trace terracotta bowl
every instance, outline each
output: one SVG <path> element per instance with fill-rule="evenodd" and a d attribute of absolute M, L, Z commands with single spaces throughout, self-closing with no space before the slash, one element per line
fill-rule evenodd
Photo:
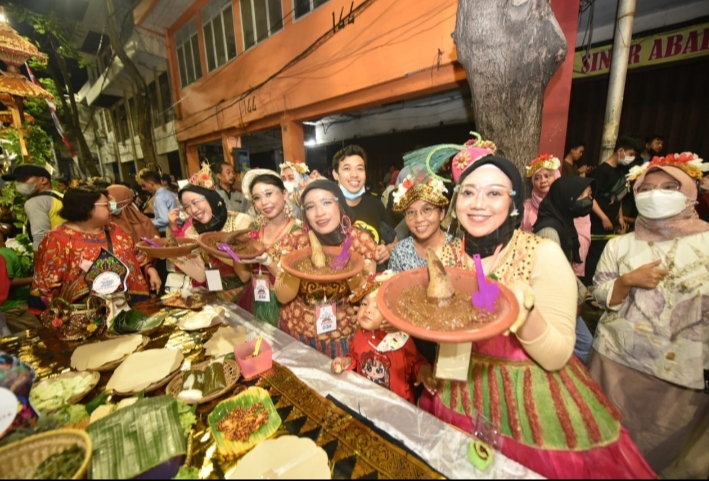
<path fill-rule="evenodd" d="M 178 238 L 177 241 L 179 245 L 178 247 L 164 247 L 160 248 L 152 247 L 144 241 L 140 241 L 136 245 L 137 248 L 143 251 L 150 257 L 160 259 L 169 259 L 181 257 L 187 255 L 193 250 L 197 248 L 197 243 L 194 239 L 188 238 Z M 152 239 L 158 244 L 163 245 L 167 243 L 167 238 L 160 238 L 158 239 Z"/>
<path fill-rule="evenodd" d="M 503 285 L 498 283 L 500 288 L 500 304 L 498 317 L 494 320 L 481 326 L 477 326 L 473 328 L 444 331 L 434 331 L 413 325 L 399 315 L 397 309 L 397 302 L 403 290 L 409 286 L 418 285 L 428 286 L 429 280 L 428 268 L 420 268 L 399 273 L 383 283 L 378 291 L 377 304 L 384 317 L 394 326 L 416 338 L 443 343 L 458 343 L 479 341 L 492 338 L 505 332 L 515 321 L 519 313 L 519 306 L 516 299 L 511 291 Z M 446 268 L 455 289 L 470 294 L 477 292 L 477 281 L 475 272 L 456 268 Z"/>
<path fill-rule="evenodd" d="M 307 274 L 299 270 L 294 267 L 300 259 L 311 256 L 312 250 L 310 246 L 305 248 L 293 251 L 285 256 L 281 259 L 281 265 L 285 271 L 298 278 L 322 283 L 331 282 L 335 282 L 349 279 L 361 272 L 364 267 L 364 259 L 360 254 L 350 251 L 351 256 L 349 269 L 344 269 L 336 273 L 324 275 L 311 274 Z M 335 257 L 341 253 L 341 247 L 337 246 L 324 246 L 323 249 L 326 255 Z"/>
<path fill-rule="evenodd" d="M 197 240 L 200 247 L 206 252 L 213 256 L 231 261 L 232 259 L 230 255 L 212 246 L 210 242 L 216 239 L 220 242 L 224 238 L 233 233 L 219 232 L 209 232 L 200 235 Z M 242 259 L 252 259 L 258 257 L 266 251 L 266 247 L 260 242 L 253 239 L 249 239 L 249 243 L 255 247 L 255 251 L 247 254 L 234 249 L 235 254 Z M 249 230 L 239 231 L 246 235 L 252 231 Z"/>

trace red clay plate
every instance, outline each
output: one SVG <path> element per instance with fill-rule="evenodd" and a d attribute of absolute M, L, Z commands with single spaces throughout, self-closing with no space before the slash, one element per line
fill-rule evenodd
<path fill-rule="evenodd" d="M 177 241 L 179 245 L 178 247 L 166 247 L 158 248 L 148 245 L 145 241 L 141 241 L 136 244 L 137 248 L 145 252 L 149 257 L 161 259 L 175 258 L 184 256 L 188 254 L 193 250 L 197 248 L 197 242 L 195 239 L 187 238 L 178 238 Z M 167 243 L 167 238 L 160 238 L 158 239 L 152 239 L 157 243 L 163 245 Z"/>
<path fill-rule="evenodd" d="M 315 274 L 307 274 L 300 271 L 293 267 L 297 261 L 305 257 L 311 256 L 312 248 L 307 246 L 306 248 L 293 251 L 285 256 L 281 260 L 281 265 L 285 271 L 298 278 L 323 283 L 340 281 L 352 278 L 364 269 L 364 259 L 360 254 L 350 251 L 351 256 L 350 261 L 349 268 L 334 274 L 321 275 Z M 341 251 L 341 247 L 337 246 L 323 246 L 324 254 L 334 257 L 338 256 Z"/>
<path fill-rule="evenodd" d="M 198 237 L 197 242 L 202 249 L 211 255 L 231 261 L 232 259 L 229 254 L 209 245 L 209 242 L 215 238 L 220 240 L 226 237 L 231 233 L 222 232 L 210 232 L 202 234 Z M 253 252 L 248 254 L 235 250 L 234 251 L 236 255 L 245 260 L 256 258 L 266 251 L 266 247 L 261 242 L 251 239 L 250 243 L 257 249 Z M 244 233 L 250 232 L 250 230 L 245 230 Z"/>
<path fill-rule="evenodd" d="M 492 338 L 505 332 L 515 321 L 519 313 L 519 306 L 512 292 L 506 287 L 499 283 L 501 300 L 499 316 L 494 320 L 479 327 L 446 331 L 435 331 L 416 326 L 399 316 L 397 309 L 397 300 L 405 288 L 414 285 L 422 285 L 427 286 L 429 282 L 428 268 L 420 268 L 402 272 L 385 281 L 379 289 L 377 297 L 377 304 L 384 317 L 394 326 L 416 338 L 441 343 L 459 343 L 479 341 Z M 477 279 L 474 271 L 469 271 L 457 268 L 446 268 L 455 289 L 470 294 L 477 291 Z"/>

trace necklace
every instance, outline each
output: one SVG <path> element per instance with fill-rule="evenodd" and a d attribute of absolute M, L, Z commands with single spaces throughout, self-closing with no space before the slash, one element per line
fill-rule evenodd
<path fill-rule="evenodd" d="M 274 237 L 272 242 L 271 245 L 275 244 L 280 238 L 283 233 L 286 229 L 293 221 L 292 219 L 289 219 L 278 232 Z M 261 228 L 260 237 L 263 243 L 266 244 L 265 239 L 265 226 Z"/>

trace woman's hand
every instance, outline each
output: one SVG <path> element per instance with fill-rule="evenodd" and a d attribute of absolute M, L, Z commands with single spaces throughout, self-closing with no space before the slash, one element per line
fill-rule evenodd
<path fill-rule="evenodd" d="M 199 283 L 203 283 L 206 282 L 206 267 L 202 258 L 199 254 L 190 254 L 190 255 L 174 259 L 173 263 L 183 272 Z"/>
<path fill-rule="evenodd" d="M 157 271 L 154 267 L 150 267 L 147 271 L 148 279 L 149 286 L 151 291 L 158 293 L 162 285 L 162 281 Z"/>
<path fill-rule="evenodd" d="M 388 261 L 390 257 L 391 253 L 387 245 L 377 245 L 376 252 L 376 260 L 377 264 L 382 264 Z"/>
<path fill-rule="evenodd" d="M 515 297 L 519 305 L 519 313 L 516 320 L 505 334 L 507 336 L 509 332 L 516 333 L 522 327 L 527 320 L 531 311 L 534 307 L 535 299 L 534 293 L 531 287 L 526 283 L 522 281 L 517 281 L 509 287 Z"/>
<path fill-rule="evenodd" d="M 605 216 L 601 218 L 604 230 L 609 231 L 613 231 L 614 227 L 612 221 L 606 216 Z"/>
<path fill-rule="evenodd" d="M 338 357 L 334 358 L 331 364 L 331 371 L 337 374 L 340 374 L 349 368 L 352 362 L 352 358 L 348 356 Z"/>
<path fill-rule="evenodd" d="M 240 261 L 244 264 L 260 264 L 266 267 L 270 266 L 272 264 L 273 260 L 270 255 L 266 252 L 265 252 L 259 256 L 252 259 L 244 260 Z"/>
<path fill-rule="evenodd" d="M 432 368 L 429 364 L 425 364 L 420 367 L 414 386 L 417 386 L 423 384 L 425 389 L 431 394 L 434 395 L 436 394 L 438 387 L 438 383 L 436 379 L 433 374 Z"/>
<path fill-rule="evenodd" d="M 174 232 L 175 232 L 179 231 L 179 227 L 178 222 L 180 213 L 179 209 L 174 209 L 168 212 L 169 228 Z"/>
<path fill-rule="evenodd" d="M 659 259 L 644 265 L 620 277 L 620 281 L 626 286 L 631 288 L 634 287 L 650 290 L 654 290 L 669 272 L 670 271 L 658 267 L 663 261 Z"/>

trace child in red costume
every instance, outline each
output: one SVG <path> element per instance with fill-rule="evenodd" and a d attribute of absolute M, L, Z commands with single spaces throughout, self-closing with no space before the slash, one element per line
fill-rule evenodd
<path fill-rule="evenodd" d="M 350 296 L 350 301 L 354 303 L 361 300 L 358 312 L 359 331 L 355 334 L 348 356 L 333 359 L 331 369 L 338 374 L 346 370 L 354 370 L 361 375 L 386 388 L 412 403 L 416 402 L 414 387 L 422 384 L 430 392 L 435 393 L 437 384 L 430 365 L 417 350 L 413 341 L 409 340 L 406 334 L 399 332 L 389 333 L 381 329 L 383 316 L 377 307 L 376 294 L 385 274 L 378 277 L 370 276 L 365 285 Z"/>

